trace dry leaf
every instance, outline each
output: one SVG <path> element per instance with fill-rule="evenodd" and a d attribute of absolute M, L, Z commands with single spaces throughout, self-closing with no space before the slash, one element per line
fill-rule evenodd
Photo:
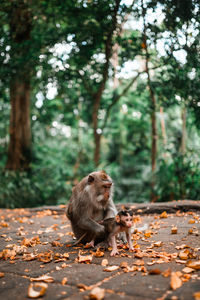
<path fill-rule="evenodd" d="M 77 284 L 77 287 L 82 290 L 88 290 L 92 289 L 88 286 L 82 283 L 78 283 L 80 284 Z"/>
<path fill-rule="evenodd" d="M 194 224 L 195 222 L 195 220 L 191 219 L 188 221 L 188 224 Z"/>
<path fill-rule="evenodd" d="M 99 288 L 100 287 L 96 287 L 92 289 L 89 295 L 90 299 L 101 300 L 104 298 L 105 294 L 105 289 Z"/>
<path fill-rule="evenodd" d="M 56 241 L 52 241 L 51 244 L 53 247 L 61 247 L 64 245 L 60 243 L 61 242 Z"/>
<path fill-rule="evenodd" d="M 200 260 L 198 261 L 190 261 L 187 263 L 187 267 L 197 270 L 200 270 Z"/>
<path fill-rule="evenodd" d="M 67 277 L 64 277 L 62 280 L 61 284 L 64 285 L 66 284 L 68 280 Z"/>
<path fill-rule="evenodd" d="M 23 254 L 23 260 L 28 261 L 30 261 L 36 259 L 38 255 L 36 254 L 30 253 L 26 253 L 28 254 Z"/>
<path fill-rule="evenodd" d="M 200 300 L 200 291 L 197 292 L 193 294 L 195 300 Z"/>
<path fill-rule="evenodd" d="M 84 255 L 84 256 L 79 253 L 81 252 L 79 252 L 77 260 L 79 263 L 90 263 L 92 261 L 93 257 L 93 255 Z"/>
<path fill-rule="evenodd" d="M 34 281 L 39 282 L 37 281 L 42 281 L 47 283 L 54 282 L 54 281 L 53 277 L 47 275 L 44 275 L 40 276 L 36 278 L 30 278 L 30 281 Z"/>
<path fill-rule="evenodd" d="M 104 252 L 100 250 L 100 249 L 99 247 L 95 253 L 94 252 L 95 257 L 103 257 L 104 256 Z"/>
<path fill-rule="evenodd" d="M 48 285 L 45 283 L 39 283 L 33 284 L 31 283 L 28 288 L 28 297 L 31 298 L 38 298 L 44 295 L 47 289 Z M 38 291 L 34 290 L 34 288 L 38 288 L 37 287 L 41 289 Z"/>
<path fill-rule="evenodd" d="M 119 269 L 119 266 L 111 266 L 106 268 L 102 271 L 110 272 L 115 271 Z"/>
<path fill-rule="evenodd" d="M 188 252 L 183 251 L 182 250 L 179 254 L 180 259 L 183 260 L 187 260 L 188 258 Z"/>
<path fill-rule="evenodd" d="M 195 270 L 194 269 L 187 267 L 185 267 L 182 271 L 187 274 L 191 273 Z"/>
<path fill-rule="evenodd" d="M 38 236 L 34 237 L 30 239 L 24 238 L 21 243 L 21 245 L 28 247 L 33 247 L 37 244 L 41 244 L 40 240 Z"/>
<path fill-rule="evenodd" d="M 126 262 L 121 262 L 120 265 L 121 268 L 127 268 L 128 267 L 128 263 Z"/>
<path fill-rule="evenodd" d="M 174 247 L 178 250 L 181 250 L 186 248 L 190 248 L 191 247 L 185 244 L 183 244 L 179 246 Z"/>
<path fill-rule="evenodd" d="M 107 266 L 108 264 L 108 260 L 107 259 L 103 259 L 101 263 L 102 266 Z"/>
<path fill-rule="evenodd" d="M 160 269 L 153 269 L 148 271 L 149 275 L 157 275 L 161 274 L 161 273 Z"/>
<path fill-rule="evenodd" d="M 53 258 L 52 251 L 48 251 L 50 252 L 39 253 L 37 257 L 38 257 L 38 260 L 44 263 L 50 263 L 48 262 L 52 261 Z"/>
<path fill-rule="evenodd" d="M 165 211 L 161 213 L 160 218 L 167 218 L 168 216 L 166 211 Z"/>
<path fill-rule="evenodd" d="M 0 278 L 4 277 L 6 275 L 2 272 L 0 272 Z"/>
<path fill-rule="evenodd" d="M 164 244 L 163 243 L 162 241 L 160 241 L 153 243 L 153 246 L 156 247 L 160 247 Z"/>
<path fill-rule="evenodd" d="M 168 269 L 163 272 L 162 273 L 163 276 L 165 277 L 169 277 L 171 275 L 171 271 L 170 268 Z"/>
<path fill-rule="evenodd" d="M 2 252 L 0 252 L 0 259 L 2 259 L 2 258 L 6 260 L 8 259 L 8 258 L 12 260 L 15 259 L 16 254 L 17 254 L 15 250 L 5 249 L 4 248 Z"/>
<path fill-rule="evenodd" d="M 178 231 L 177 227 L 173 226 L 171 229 L 171 234 L 177 234 L 177 229 Z"/>
<path fill-rule="evenodd" d="M 182 280 L 178 277 L 177 272 L 172 272 L 171 275 L 171 280 L 170 285 L 173 290 L 175 290 L 181 287 L 182 285 Z"/>
<path fill-rule="evenodd" d="M 66 252 L 63 254 L 63 258 L 67 258 L 65 259 L 69 258 L 69 254 Z"/>

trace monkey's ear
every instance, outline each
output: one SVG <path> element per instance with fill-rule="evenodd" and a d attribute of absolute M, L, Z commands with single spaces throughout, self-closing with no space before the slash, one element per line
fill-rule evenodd
<path fill-rule="evenodd" d="M 94 177 L 91 175 L 89 175 L 88 178 L 88 182 L 90 185 L 93 181 L 94 183 Z"/>
<path fill-rule="evenodd" d="M 119 223 L 120 223 L 120 217 L 121 216 L 117 215 L 115 217 L 116 222 Z"/>

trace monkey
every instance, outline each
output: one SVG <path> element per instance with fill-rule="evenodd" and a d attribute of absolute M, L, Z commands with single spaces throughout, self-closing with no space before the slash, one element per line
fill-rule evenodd
<path fill-rule="evenodd" d="M 117 213 L 117 210 L 113 201 L 113 182 L 110 176 L 106 172 L 102 170 L 103 171 L 96 171 L 91 173 L 82 179 L 72 190 L 72 194 L 68 205 L 66 210 L 66 214 L 71 224 L 72 230 L 75 236 L 78 241 L 84 244 L 94 240 L 95 244 L 99 243 L 105 239 L 105 229 L 104 225 L 100 224 L 102 220 L 105 220 L 109 218 L 114 218 Z"/>
<path fill-rule="evenodd" d="M 116 236 L 120 233 L 125 233 L 129 245 L 129 249 L 133 251 L 133 248 L 131 240 L 131 230 L 132 226 L 133 214 L 132 210 L 125 209 L 120 211 L 119 211 L 115 217 L 104 220 L 101 221 L 100 224 L 104 225 L 105 229 L 105 238 L 110 246 L 112 247 L 111 256 L 114 256 L 119 253 L 117 249 Z M 91 247 L 94 247 L 94 240 L 93 240 L 88 243 Z"/>
<path fill-rule="evenodd" d="M 114 256 L 119 253 L 117 249 L 117 246 L 116 237 L 119 233 L 124 232 L 125 232 L 126 236 L 129 246 L 129 250 L 133 250 L 133 246 L 131 240 L 131 230 L 133 217 L 133 213 L 132 210 L 129 210 L 125 209 L 118 212 L 115 218 L 111 218 L 103 221 L 102 223 L 104 224 L 107 237 L 109 245 L 113 248 L 112 249 L 110 256 Z"/>

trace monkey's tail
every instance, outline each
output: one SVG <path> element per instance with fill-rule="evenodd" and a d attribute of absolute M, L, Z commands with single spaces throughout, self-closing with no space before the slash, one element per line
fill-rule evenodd
<path fill-rule="evenodd" d="M 72 244 L 72 246 L 75 246 L 81 242 L 86 235 L 87 233 L 86 231 L 79 239 Z"/>

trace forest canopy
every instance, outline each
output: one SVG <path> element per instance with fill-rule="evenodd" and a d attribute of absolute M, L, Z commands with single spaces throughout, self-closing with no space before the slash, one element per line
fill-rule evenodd
<path fill-rule="evenodd" d="M 115 184 L 114 201 L 119 202 L 128 202 L 169 201 L 183 199 L 200 200 L 200 55 L 200 2 L 196 0 L 120 0 L 86 0 L 62 1 L 2 0 L 0 10 L 0 194 L 0 207 L 26 207 L 42 205 L 65 204 L 70 197 L 72 188 L 82 177 L 95 170 L 104 169 L 112 177 Z"/>

